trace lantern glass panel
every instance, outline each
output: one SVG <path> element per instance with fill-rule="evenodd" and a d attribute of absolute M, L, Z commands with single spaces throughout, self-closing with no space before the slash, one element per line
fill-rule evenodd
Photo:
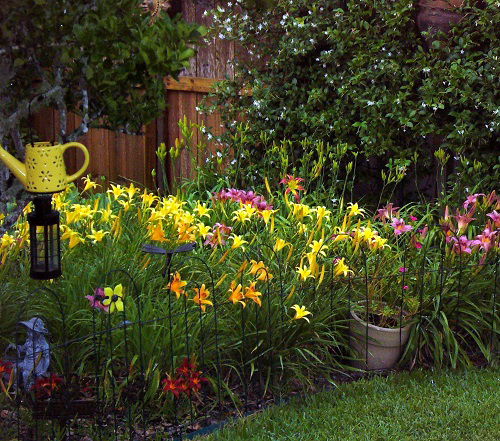
<path fill-rule="evenodd" d="M 60 243 L 59 220 L 59 213 L 51 208 L 50 198 L 48 199 L 44 197 L 43 201 L 35 197 L 35 211 L 27 216 L 30 226 L 31 258 L 31 267 L 30 276 L 35 279 L 44 280 L 51 279 L 61 276 Z"/>

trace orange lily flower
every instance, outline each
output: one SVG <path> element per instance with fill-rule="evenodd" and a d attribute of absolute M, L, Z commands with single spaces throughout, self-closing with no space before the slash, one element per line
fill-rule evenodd
<path fill-rule="evenodd" d="M 260 296 L 262 296 L 262 293 L 256 290 L 255 286 L 256 282 L 252 282 L 249 287 L 245 287 L 245 290 L 244 297 L 252 300 L 260 306 L 262 306 Z"/>
<path fill-rule="evenodd" d="M 180 296 L 182 294 L 186 295 L 185 290 L 182 288 L 187 285 L 187 282 L 182 280 L 179 271 L 178 273 L 177 271 L 172 280 L 167 286 L 166 288 L 175 293 L 178 300 Z"/>
<path fill-rule="evenodd" d="M 195 293 L 196 291 L 196 295 L 192 300 L 192 301 L 199 305 L 202 311 L 205 312 L 206 308 L 206 304 L 207 305 L 213 306 L 213 303 L 209 300 L 206 299 L 210 296 L 210 292 L 206 289 L 205 284 L 202 284 L 201 288 L 194 288 Z"/>

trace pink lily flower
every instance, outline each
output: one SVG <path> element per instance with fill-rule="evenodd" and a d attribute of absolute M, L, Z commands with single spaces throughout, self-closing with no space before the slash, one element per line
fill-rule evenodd
<path fill-rule="evenodd" d="M 466 237 L 468 236 L 463 235 L 458 239 L 455 237 L 451 237 L 451 241 L 455 242 L 453 246 L 453 251 L 458 254 L 466 253 L 471 255 L 472 251 L 471 247 L 472 245 L 472 241 L 471 241 Z"/>
<path fill-rule="evenodd" d="M 287 185 L 287 187 L 285 191 L 285 195 L 291 192 L 294 196 L 297 203 L 301 202 L 300 201 L 300 198 L 299 191 L 303 191 L 306 189 L 299 183 L 304 181 L 304 179 L 299 177 L 295 177 L 291 175 L 287 175 L 287 177 L 282 179 L 279 184 L 283 184 Z"/>
<path fill-rule="evenodd" d="M 400 207 L 397 207 L 393 206 L 393 203 L 389 203 L 384 207 L 382 208 L 377 210 L 378 214 L 374 217 L 375 220 L 378 219 L 385 221 L 385 219 L 392 219 L 393 217 L 397 217 L 398 213 L 398 211 Z"/>
<path fill-rule="evenodd" d="M 477 198 L 480 196 L 484 196 L 486 195 L 482 193 L 478 193 L 476 194 L 475 194 L 467 196 L 467 197 L 463 204 L 464 209 L 467 209 L 470 204 L 476 205 L 477 201 Z"/>
<path fill-rule="evenodd" d="M 499 196 L 497 196 L 495 190 L 494 190 L 489 194 L 487 195 L 484 202 L 487 208 L 493 205 L 500 200 Z"/>
<path fill-rule="evenodd" d="M 492 212 L 487 214 L 486 216 L 490 217 L 494 223 L 495 227 L 500 228 L 500 213 L 495 210 Z"/>
<path fill-rule="evenodd" d="M 476 236 L 476 240 L 471 241 L 471 246 L 477 246 L 481 249 L 487 254 L 494 244 L 497 232 L 491 229 L 491 225 L 489 223 L 480 235 Z"/>
<path fill-rule="evenodd" d="M 394 229 L 394 234 L 396 235 L 400 235 L 413 229 L 413 226 L 409 225 L 406 225 L 403 219 L 393 218 L 392 221 L 391 225 Z"/>
<path fill-rule="evenodd" d="M 463 215 L 457 210 L 457 214 L 453 217 L 457 220 L 457 224 L 459 233 L 461 233 L 465 232 L 468 226 L 471 221 L 476 220 L 476 218 L 473 218 L 472 215 L 474 210 L 470 210 L 472 211 Z"/>

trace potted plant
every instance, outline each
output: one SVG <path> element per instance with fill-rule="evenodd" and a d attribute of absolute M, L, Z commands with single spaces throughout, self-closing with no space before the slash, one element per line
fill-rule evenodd
<path fill-rule="evenodd" d="M 350 271 L 349 284 L 350 293 L 349 330 L 350 345 L 352 350 L 353 365 L 358 368 L 371 370 L 392 368 L 399 360 L 409 336 L 412 318 L 419 309 L 419 299 L 416 288 L 416 276 L 410 273 L 410 261 L 414 267 L 428 232 L 427 227 L 419 228 L 422 224 L 416 217 L 400 215 L 398 208 L 391 204 L 379 210 L 377 216 L 369 222 L 359 220 L 353 228 L 346 222 L 346 233 L 350 238 L 346 243 L 345 253 L 351 256 L 350 267 L 345 272 Z"/>

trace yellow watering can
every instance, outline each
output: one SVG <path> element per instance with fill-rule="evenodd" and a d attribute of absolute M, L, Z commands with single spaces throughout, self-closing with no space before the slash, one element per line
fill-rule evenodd
<path fill-rule="evenodd" d="M 48 142 L 37 142 L 35 143 L 26 145 L 26 153 L 25 164 L 15 158 L 0 146 L 0 158 L 12 172 L 22 183 L 27 191 L 34 193 L 53 193 L 64 190 L 67 184 L 75 180 L 82 175 L 88 166 L 89 162 L 89 152 L 85 146 L 76 142 L 71 142 L 61 145 L 53 145 Z M 63 157 L 63 153 L 70 147 L 75 147 L 80 148 L 83 152 L 85 157 L 83 166 L 75 173 L 69 176 L 67 175 Z"/>

